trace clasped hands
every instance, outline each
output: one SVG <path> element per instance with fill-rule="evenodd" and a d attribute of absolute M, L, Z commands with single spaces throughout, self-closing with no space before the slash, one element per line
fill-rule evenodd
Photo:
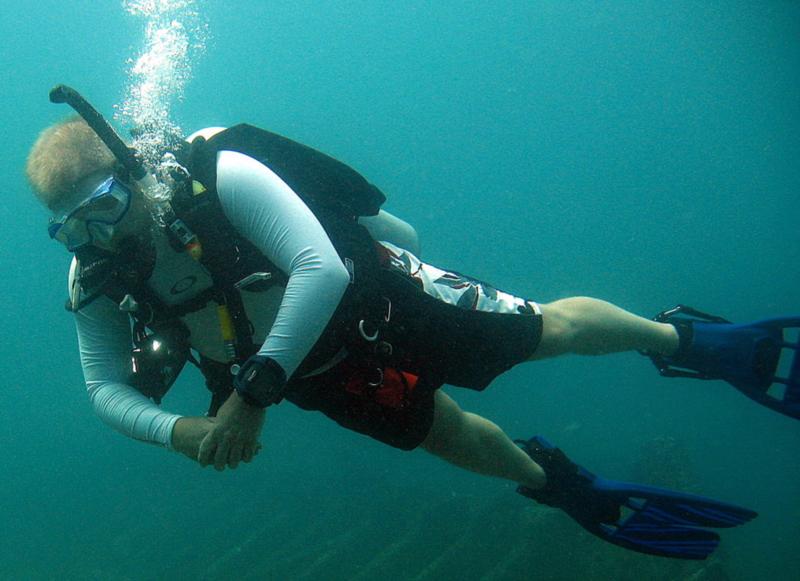
<path fill-rule="evenodd" d="M 235 469 L 242 462 L 248 463 L 256 456 L 261 447 L 259 440 L 265 417 L 265 410 L 248 404 L 234 391 L 220 408 L 216 417 L 183 417 L 176 422 L 173 433 L 172 447 L 203 466 L 213 465 L 216 470 L 221 471 L 226 468 Z"/>

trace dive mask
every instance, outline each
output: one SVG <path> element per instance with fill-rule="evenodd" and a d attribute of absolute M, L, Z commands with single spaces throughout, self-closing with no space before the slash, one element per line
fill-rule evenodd
<path fill-rule="evenodd" d="M 106 241 L 112 237 L 115 225 L 119 223 L 126 214 L 131 205 L 132 193 L 130 189 L 115 177 L 111 176 L 100 184 L 91 194 L 74 209 L 65 214 L 51 218 L 48 228 L 49 237 L 63 243 L 71 252 L 98 239 Z"/>

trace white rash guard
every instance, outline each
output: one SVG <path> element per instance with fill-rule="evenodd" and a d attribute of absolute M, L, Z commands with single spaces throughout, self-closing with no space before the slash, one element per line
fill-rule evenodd
<path fill-rule="evenodd" d="M 264 253 L 275 266 L 288 275 L 286 288 L 274 286 L 268 291 L 257 293 L 242 292 L 245 309 L 256 331 L 254 341 L 263 343 L 259 353 L 275 360 L 290 377 L 315 344 L 334 312 L 349 282 L 349 274 L 317 219 L 296 194 L 269 168 L 242 153 L 223 151 L 217 155 L 217 191 L 224 213 L 236 230 Z M 100 297 L 75 314 L 81 360 L 88 393 L 95 411 L 103 421 L 129 437 L 171 448 L 171 435 L 175 423 L 181 416 L 163 410 L 127 383 L 130 372 L 131 331 L 128 315 L 107 297 Z M 156 238 L 157 262 L 150 282 L 155 291 L 167 304 L 181 302 L 199 293 L 210 285 L 210 277 L 184 252 L 176 253 L 165 240 Z M 191 333 L 191 347 L 211 359 L 226 361 L 215 305 L 211 304 L 183 318 Z M 414 251 L 418 250 L 416 234 L 411 226 L 382 210 L 380 215 L 364 221 L 365 226 L 378 237 Z"/>

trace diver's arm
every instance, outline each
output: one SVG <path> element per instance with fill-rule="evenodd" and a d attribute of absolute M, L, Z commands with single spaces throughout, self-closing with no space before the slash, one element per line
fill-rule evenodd
<path fill-rule="evenodd" d="M 127 382 L 131 371 L 131 331 L 128 317 L 107 297 L 100 297 L 75 314 L 81 360 L 88 394 L 95 411 L 104 422 L 120 432 L 132 438 L 170 448 L 172 432 L 175 424 L 181 416 L 165 412 Z"/>
<path fill-rule="evenodd" d="M 217 170 L 217 191 L 224 212 L 237 231 L 249 240 L 289 277 L 286 289 L 274 323 L 259 353 L 277 362 L 289 378 L 294 372 L 319 338 L 337 307 L 349 283 L 349 274 L 320 223 L 298 196 L 271 170 L 254 159 L 240 153 L 221 151 L 218 157 Z"/>

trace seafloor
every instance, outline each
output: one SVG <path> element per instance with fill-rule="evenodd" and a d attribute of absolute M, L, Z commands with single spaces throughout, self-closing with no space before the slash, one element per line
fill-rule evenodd
<path fill-rule="evenodd" d="M 116 580 L 172 579 L 222 580 L 411 581 L 481 580 L 486 581 L 538 580 L 727 581 L 724 543 L 713 557 L 705 562 L 681 561 L 641 555 L 604 543 L 587 533 L 556 509 L 544 507 L 511 492 L 511 487 L 493 497 L 443 494 L 442 490 L 410 494 L 399 482 L 374 484 L 372 490 L 328 491 L 299 498 L 291 506 L 277 501 L 251 504 L 236 501 L 237 490 L 228 497 L 209 499 L 208 504 L 195 512 L 196 522 L 170 523 L 155 506 L 119 507 L 132 516 L 128 530 L 102 530 L 102 524 L 93 523 L 92 535 L 63 540 L 74 544 L 73 559 L 65 561 L 59 571 L 40 571 L 41 578 Z M 660 438 L 645 444 L 635 468 L 635 479 L 692 491 L 691 472 L 684 449 L 672 438 Z M 221 510 L 229 511 L 225 527 L 205 526 L 206 515 Z M 0 578 L 13 578 L 14 572 L 0 568 Z M 25 578 L 39 578 L 36 571 L 27 568 Z M 191 543 L 184 534 L 188 531 L 197 541 Z M 87 555 L 87 548 L 96 544 L 97 550 Z M 157 558 L 150 551 L 157 548 Z"/>

